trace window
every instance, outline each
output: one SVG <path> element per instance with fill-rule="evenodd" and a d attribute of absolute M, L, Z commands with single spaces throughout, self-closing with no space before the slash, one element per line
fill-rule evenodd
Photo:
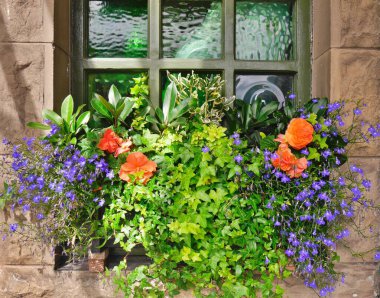
<path fill-rule="evenodd" d="M 267 102 L 274 100 L 283 102 L 287 93 L 295 91 L 300 98 L 307 99 L 310 95 L 310 29 L 309 25 L 310 3 L 306 0 L 105 0 L 72 0 L 72 30 L 73 34 L 71 67 L 72 71 L 72 92 L 78 104 L 88 102 L 94 92 L 106 95 L 111 84 L 115 84 L 124 96 L 128 93 L 131 79 L 139 73 L 149 73 L 150 99 L 158 106 L 162 92 L 166 85 L 166 71 L 185 74 L 194 71 L 204 75 L 221 74 L 226 82 L 225 95 L 229 97 L 235 94 L 240 98 L 249 101 L 258 95 Z M 114 258 L 125 253 L 118 247 L 110 243 L 107 247 Z M 138 248 L 131 255 L 143 255 L 144 251 Z"/>
<path fill-rule="evenodd" d="M 120 88 L 122 94 L 128 92 L 128 83 L 132 77 L 141 72 L 148 73 L 152 101 L 158 104 L 164 83 L 165 70 L 184 73 L 191 70 L 208 74 L 220 73 L 226 82 L 225 96 L 235 95 L 248 101 L 259 95 L 269 101 L 275 99 L 283 102 L 285 94 L 295 91 L 302 100 L 310 97 L 310 1 L 302 0 L 131 0 L 76 0 L 71 2 L 73 7 L 72 78 L 72 92 L 79 103 L 87 102 L 93 92 L 104 94 L 111 84 L 115 84 Z"/>

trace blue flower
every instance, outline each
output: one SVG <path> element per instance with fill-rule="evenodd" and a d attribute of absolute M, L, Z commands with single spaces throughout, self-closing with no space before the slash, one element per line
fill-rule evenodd
<path fill-rule="evenodd" d="M 233 141 L 234 145 L 238 146 L 241 145 L 242 141 L 239 139 L 238 138 L 234 139 L 234 143 Z"/>
<path fill-rule="evenodd" d="M 103 205 L 104 207 L 105 202 L 104 198 L 103 200 L 102 198 L 100 201 L 99 199 L 98 206 L 102 207 Z"/>
<path fill-rule="evenodd" d="M 287 97 L 289 97 L 289 99 L 295 99 L 296 97 L 296 95 L 295 94 L 291 94 Z"/>
<path fill-rule="evenodd" d="M 329 127 L 329 125 L 330 127 L 332 123 L 331 119 L 326 119 L 324 122 L 325 126 Z"/>
<path fill-rule="evenodd" d="M 240 134 L 236 132 L 235 132 L 230 136 L 234 139 L 236 139 L 240 138 Z"/>
<path fill-rule="evenodd" d="M 305 155 L 309 155 L 309 152 L 307 148 L 305 148 L 300 151 L 300 152 Z"/>
<path fill-rule="evenodd" d="M 208 153 L 210 150 L 211 149 L 207 146 L 205 146 L 201 149 L 203 153 Z"/>
<path fill-rule="evenodd" d="M 362 112 L 359 108 L 355 108 L 354 110 L 354 114 L 357 115 L 361 115 L 362 113 Z"/>
<path fill-rule="evenodd" d="M 40 213 L 37 214 L 37 219 L 40 220 L 42 220 L 44 217 L 44 215 Z"/>
<path fill-rule="evenodd" d="M 335 219 L 335 215 L 329 210 L 327 210 L 324 215 L 325 218 L 329 221 L 333 221 Z"/>
<path fill-rule="evenodd" d="M 18 224 L 16 223 L 12 223 L 14 224 L 10 224 L 9 227 L 9 231 L 12 233 L 16 232 L 17 228 L 18 228 Z"/>
<path fill-rule="evenodd" d="M 380 261 L 380 251 L 376 251 L 376 252 L 374 256 L 375 261 Z"/>
<path fill-rule="evenodd" d="M 243 158 L 239 153 L 238 155 L 234 157 L 235 162 L 240 164 L 243 160 Z"/>
<path fill-rule="evenodd" d="M 368 180 L 364 180 L 363 179 L 362 184 L 366 189 L 370 189 L 371 187 L 371 182 Z"/>
<path fill-rule="evenodd" d="M 357 187 L 353 187 L 355 188 L 351 188 L 351 192 L 353 193 L 353 199 L 351 200 L 355 201 L 358 201 L 361 197 L 362 195 L 360 189 Z"/>
<path fill-rule="evenodd" d="M 295 254 L 293 250 L 287 249 L 286 251 L 285 249 L 285 254 L 289 257 L 293 256 Z"/>
<path fill-rule="evenodd" d="M 106 177 L 109 179 L 113 179 L 115 176 L 114 172 L 115 171 L 111 170 L 106 174 Z"/>
<path fill-rule="evenodd" d="M 328 169 L 324 169 L 321 173 L 322 177 L 327 177 L 331 174 L 330 173 Z"/>

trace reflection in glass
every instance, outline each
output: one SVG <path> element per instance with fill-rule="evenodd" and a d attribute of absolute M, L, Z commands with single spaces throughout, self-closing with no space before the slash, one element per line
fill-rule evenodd
<path fill-rule="evenodd" d="M 292 92 L 293 80 L 293 76 L 289 75 L 253 75 L 239 74 L 241 75 L 236 75 L 235 79 L 236 97 L 250 103 L 257 99 L 261 99 L 264 104 L 274 101 L 279 102 L 282 107 L 285 102 L 285 97 Z"/>
<path fill-rule="evenodd" d="M 130 89 L 134 84 L 133 78 L 137 77 L 142 73 L 90 73 L 88 76 L 88 89 L 89 101 L 93 97 L 94 93 L 99 94 L 108 99 L 108 93 L 111 86 L 113 83 L 117 87 L 119 91 L 122 96 L 126 96 L 130 94 Z"/>
<path fill-rule="evenodd" d="M 292 1 L 266 1 L 238 0 L 236 3 L 236 59 L 243 60 L 265 60 L 280 61 L 293 59 L 293 37 L 292 14 Z"/>
<path fill-rule="evenodd" d="M 221 58 L 221 40 L 222 8 L 221 0 L 190 0 L 186 1 L 170 0 L 164 0 L 162 10 L 162 36 L 163 58 L 185 58 L 214 59 Z"/>
<path fill-rule="evenodd" d="M 148 19 L 147 4 L 147 0 L 126 0 L 92 1 L 89 1 L 89 30 L 88 53 L 88 57 L 109 57 L 142 58 L 147 57 Z"/>

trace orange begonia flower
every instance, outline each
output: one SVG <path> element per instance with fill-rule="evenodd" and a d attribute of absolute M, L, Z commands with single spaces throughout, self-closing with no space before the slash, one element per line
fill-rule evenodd
<path fill-rule="evenodd" d="M 111 153 L 113 153 L 119 148 L 120 144 L 124 141 L 119 137 L 118 137 L 116 133 L 110 129 L 107 129 L 104 134 L 97 147 L 102 150 Z"/>
<path fill-rule="evenodd" d="M 287 145 L 288 144 L 281 144 L 280 143 L 279 148 L 276 153 L 277 157 L 271 160 L 274 167 L 279 168 L 283 171 L 287 173 L 287 174 L 290 178 L 299 177 L 300 177 L 302 173 L 307 167 L 307 162 L 306 158 L 297 159 L 295 155 L 293 155 L 290 149 Z"/>
<path fill-rule="evenodd" d="M 132 181 L 130 175 L 135 175 L 136 180 L 146 184 L 153 175 L 156 170 L 157 166 L 155 162 L 149 160 L 143 153 L 139 152 L 134 152 L 129 154 L 125 163 L 120 167 L 119 177 L 123 180 L 128 182 Z"/>
<path fill-rule="evenodd" d="M 303 148 L 313 141 L 313 137 L 314 129 L 312 125 L 303 118 L 293 118 L 290 122 L 285 133 L 285 140 L 293 149 L 299 150 Z"/>
<path fill-rule="evenodd" d="M 297 160 L 297 161 L 287 173 L 290 178 L 296 178 L 300 177 L 302 173 L 307 167 L 307 161 L 305 157 L 303 157 Z"/>
<path fill-rule="evenodd" d="M 129 139 L 127 139 L 127 140 L 121 143 L 119 148 L 116 150 L 114 155 L 116 159 L 120 154 L 127 152 L 131 151 L 130 150 L 130 148 L 133 144 L 131 140 Z"/>

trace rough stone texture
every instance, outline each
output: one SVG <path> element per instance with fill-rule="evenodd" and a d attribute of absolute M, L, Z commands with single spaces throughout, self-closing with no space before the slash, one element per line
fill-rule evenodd
<path fill-rule="evenodd" d="M 316 1 L 313 1 L 313 56 L 315 60 L 324 53 L 330 49 L 331 43 L 331 26 L 330 3 L 331 0 L 320 0 Z M 315 75 L 313 72 L 313 78 Z"/>
<path fill-rule="evenodd" d="M 355 217 L 356 228 L 348 220 L 348 224 L 350 228 L 350 237 L 346 238 L 342 244 L 338 246 L 338 252 L 341 257 L 341 262 L 359 263 L 362 262 L 373 262 L 373 253 L 363 254 L 375 246 L 380 246 L 380 239 L 376 235 L 380 230 L 379 213 L 370 208 L 366 211 L 363 211 Z M 360 167 L 364 170 L 366 177 L 371 181 L 372 185 L 370 192 L 366 193 L 366 197 L 377 205 L 380 205 L 380 199 L 378 195 L 380 191 L 380 158 L 350 158 L 351 163 Z M 366 238 L 364 238 L 359 234 L 359 230 Z M 346 248 L 347 244 L 351 250 Z M 351 254 L 353 253 L 357 256 L 355 257 Z"/>
<path fill-rule="evenodd" d="M 22 0 L 2 0 L 0 7 L 0 41 L 9 42 L 53 42 L 53 27 L 52 27 L 53 9 L 54 0 L 30 0 L 26 1 Z"/>
<path fill-rule="evenodd" d="M 340 0 L 340 18 L 341 22 L 340 39 L 340 47 L 373 48 L 380 48 L 380 1 L 376 0 Z"/>
<path fill-rule="evenodd" d="M 22 242 L 18 236 L 12 236 L 0 241 L 0 266 L 5 265 L 49 265 L 52 267 L 53 263 L 52 247 L 47 247 L 41 243 L 41 244 L 23 241 Z M 15 216 L 19 220 L 30 220 L 30 218 L 26 218 L 22 213 L 16 210 L 16 214 L 10 213 L 8 209 L 4 211 L 0 212 L 0 222 L 8 224 L 15 222 Z M 1 227 L 0 230 L 6 230 L 9 228 L 7 227 Z"/>
<path fill-rule="evenodd" d="M 332 99 L 364 99 L 368 106 L 365 113 L 363 113 L 363 120 L 378 123 L 380 119 L 380 103 L 379 99 L 380 89 L 380 50 L 336 49 L 331 50 L 331 93 L 330 95 Z M 350 153 L 355 156 L 380 156 L 379 149 L 380 141 L 377 140 L 369 145 L 365 144 L 356 146 Z"/>
<path fill-rule="evenodd" d="M 331 51 L 327 51 L 316 59 L 313 62 L 312 69 L 313 67 L 312 86 L 312 91 L 313 97 L 326 97 L 330 98 L 330 91 L 331 69 Z"/>
<path fill-rule="evenodd" d="M 70 297 L 71 298 L 91 298 L 122 297 L 122 294 L 116 295 L 113 288 L 109 284 L 104 282 L 103 277 L 95 273 L 90 273 L 87 271 L 61 271 L 55 272 L 49 266 L 45 267 L 41 266 L 0 266 L 0 296 L 4 298 L 22 297 L 35 298 L 39 297 L 64 298 Z"/>

